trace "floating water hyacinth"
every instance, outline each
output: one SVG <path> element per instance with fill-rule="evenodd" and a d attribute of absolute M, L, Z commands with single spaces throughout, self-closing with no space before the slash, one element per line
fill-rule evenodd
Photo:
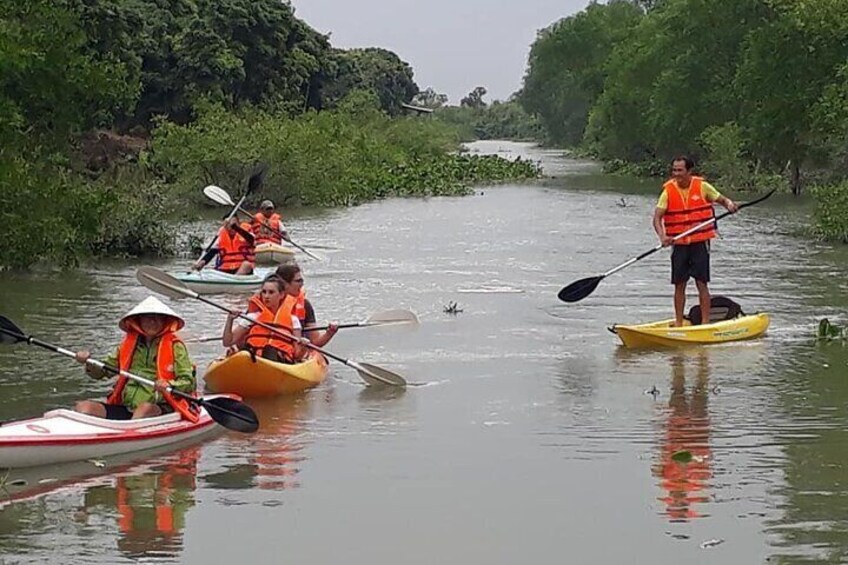
<path fill-rule="evenodd" d="M 827 318 L 823 318 L 819 323 L 818 328 L 818 339 L 845 339 L 846 335 L 845 328 L 839 326 L 830 322 Z"/>

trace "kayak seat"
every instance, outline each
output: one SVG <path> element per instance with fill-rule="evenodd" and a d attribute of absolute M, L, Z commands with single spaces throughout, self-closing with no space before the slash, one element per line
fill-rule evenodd
<path fill-rule="evenodd" d="M 118 430 L 125 430 L 137 428 L 145 428 L 158 425 L 162 425 L 180 421 L 181 417 L 179 413 L 175 412 L 169 414 L 146 418 L 126 420 L 110 420 L 72 410 L 59 408 L 45 412 L 43 418 L 62 417 L 85 424 L 92 424 L 104 428 L 108 428 Z"/>
<path fill-rule="evenodd" d="M 711 296 L 710 319 L 708 323 L 712 323 L 726 320 L 730 320 L 745 315 L 740 305 L 727 297 L 721 296 Z M 684 318 L 689 321 L 692 325 L 699 325 L 702 323 L 701 318 L 702 317 L 700 304 L 692 307 Z"/>

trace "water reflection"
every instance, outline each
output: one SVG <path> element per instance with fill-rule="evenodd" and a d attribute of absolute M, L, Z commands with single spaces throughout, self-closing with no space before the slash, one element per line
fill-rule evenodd
<path fill-rule="evenodd" d="M 118 529 L 117 548 L 127 558 L 164 557 L 176 557 L 182 551 L 186 514 L 195 504 L 197 464 L 201 447 L 194 447 L 180 452 L 148 472 L 133 474 L 121 474 L 116 476 L 113 483 L 90 488 L 85 493 L 82 505 L 75 515 L 78 522 L 87 526 L 97 524 L 108 511 L 114 510 Z"/>
<path fill-rule="evenodd" d="M 120 458 L 104 462 L 91 461 L 12 471 L 0 502 L 0 554 L 15 561 L 48 550 L 52 561 L 62 562 L 97 561 L 106 553 L 116 551 L 130 559 L 151 558 L 178 560 L 183 548 L 183 535 L 188 511 L 195 506 L 196 477 L 201 445 L 194 445 L 168 455 L 157 457 L 141 463 Z"/>
<path fill-rule="evenodd" d="M 694 359 L 687 359 L 684 354 L 674 354 L 671 359 L 671 374 L 670 397 L 660 423 L 662 429 L 661 442 L 659 446 L 659 461 L 653 471 L 664 494 L 659 499 L 664 505 L 664 512 L 671 522 L 683 522 L 706 516 L 700 507 L 709 500 L 707 490 L 711 476 L 710 422 L 709 411 L 709 360 L 706 351 L 700 351 Z M 691 457 L 689 461 L 677 460 L 676 453 L 683 459 L 688 458 L 687 452 Z M 689 390 L 687 391 L 687 372 L 690 377 Z"/>
<path fill-rule="evenodd" d="M 300 464 L 307 458 L 301 453 L 309 442 L 305 439 L 307 430 L 306 423 L 313 398 L 332 396 L 332 389 L 318 389 L 302 395 L 252 401 L 251 405 L 261 422 L 261 427 L 252 437 L 230 436 L 232 442 L 227 447 L 229 454 L 223 470 L 207 474 L 202 478 L 209 487 L 225 490 L 235 490 L 256 488 L 268 490 L 283 490 L 300 487 L 297 480 Z"/>

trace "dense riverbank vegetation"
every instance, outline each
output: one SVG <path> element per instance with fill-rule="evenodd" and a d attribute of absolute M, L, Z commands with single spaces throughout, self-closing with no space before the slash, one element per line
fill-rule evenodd
<path fill-rule="evenodd" d="M 402 105 L 418 93 L 411 68 L 394 53 L 380 48 L 341 50 L 295 16 L 289 4 L 267 0 L 170 0 L 163 2 L 60 0 L 0 0 L 0 196 L 4 205 L 0 227 L 0 266 L 24 267 L 44 259 L 71 265 L 88 256 L 174 252 L 174 228 L 163 220 L 192 209 L 204 184 L 214 182 L 238 193 L 253 163 L 261 160 L 271 164 L 266 193 L 286 204 L 339 205 L 392 195 L 462 194 L 473 183 L 538 175 L 535 165 L 456 155 L 460 134 L 448 124 L 402 116 Z"/>
<path fill-rule="evenodd" d="M 797 194 L 810 186 L 820 205 L 816 214 L 819 235 L 845 240 L 848 233 L 848 109 L 848 11 L 844 0 L 730 0 L 721 3 L 697 0 L 612 0 L 606 4 L 595 4 L 542 30 L 533 45 L 519 102 L 541 122 L 548 143 L 576 147 L 604 160 L 610 167 L 644 173 L 665 174 L 669 156 L 690 152 L 702 165 L 701 170 L 733 190 L 763 189 L 783 184 Z"/>

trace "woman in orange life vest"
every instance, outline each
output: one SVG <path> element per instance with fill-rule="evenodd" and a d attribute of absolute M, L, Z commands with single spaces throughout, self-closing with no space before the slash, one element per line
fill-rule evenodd
<path fill-rule="evenodd" d="M 193 269 L 199 271 L 214 257 L 217 257 L 216 270 L 227 273 L 243 275 L 252 273 L 255 261 L 255 239 L 249 224 L 245 223 L 239 224 L 238 218 L 234 217 L 228 219 L 219 230 L 218 235 L 217 247 L 212 248 L 194 264 Z"/>
<path fill-rule="evenodd" d="M 121 376 L 105 402 L 86 400 L 78 402 L 75 407 L 76 411 L 104 418 L 120 420 L 152 417 L 177 411 L 187 420 L 196 421 L 198 417 L 196 408 L 183 399 L 174 397 L 165 388 L 169 386 L 192 395 L 196 389 L 194 369 L 187 350 L 175 333 L 185 325 L 183 319 L 154 297 L 148 297 L 123 317 L 118 325 L 126 334 L 116 353 L 108 356 L 105 362 L 156 382 L 153 388 Z M 77 361 L 86 365 L 86 372 L 92 377 L 98 379 L 113 375 L 87 364 L 90 355 L 88 351 L 81 351 L 76 354 Z"/>
<path fill-rule="evenodd" d="M 255 244 L 270 243 L 281 244 L 283 239 L 288 239 L 288 235 L 280 215 L 275 212 L 275 207 L 272 201 L 268 200 L 264 200 L 260 206 L 260 210 L 255 216 L 251 225 L 252 231 L 255 237 Z"/>
<path fill-rule="evenodd" d="M 252 324 L 237 317 L 241 313 L 236 310 L 228 314 L 223 335 L 223 346 L 228 347 L 237 346 L 238 348 L 252 351 L 260 357 L 273 361 L 285 363 L 296 363 L 304 355 L 303 347 L 291 340 L 258 325 Z M 296 337 L 301 337 L 301 322 L 292 313 L 295 301 L 293 297 L 288 296 L 283 289 L 283 282 L 272 274 L 265 279 L 259 294 L 252 297 L 249 302 L 247 317 L 275 327 Z"/>
<path fill-rule="evenodd" d="M 694 164 L 690 157 L 680 156 L 672 160 L 672 178 L 665 183 L 654 213 L 653 226 L 663 246 L 673 245 L 671 282 L 675 287 L 674 297 L 675 325 L 682 326 L 685 304 L 687 283 L 690 277 L 695 278 L 704 323 L 709 323 L 710 295 L 708 285 L 710 278 L 710 241 L 716 234 L 715 223 L 703 228 L 688 236 L 673 242 L 674 237 L 714 217 L 713 202 L 717 202 L 733 213 L 739 208 L 733 201 L 723 196 L 710 184 L 700 177 L 691 175 Z"/>
<path fill-rule="evenodd" d="M 338 324 L 334 322 L 329 324 L 327 331 L 310 331 L 309 328 L 317 325 L 313 306 L 306 297 L 302 272 L 298 264 L 287 264 L 278 266 L 274 274 L 284 282 L 284 290 L 287 294 L 295 299 L 293 314 L 300 320 L 304 335 L 315 345 L 319 347 L 325 346 L 338 331 Z"/>

